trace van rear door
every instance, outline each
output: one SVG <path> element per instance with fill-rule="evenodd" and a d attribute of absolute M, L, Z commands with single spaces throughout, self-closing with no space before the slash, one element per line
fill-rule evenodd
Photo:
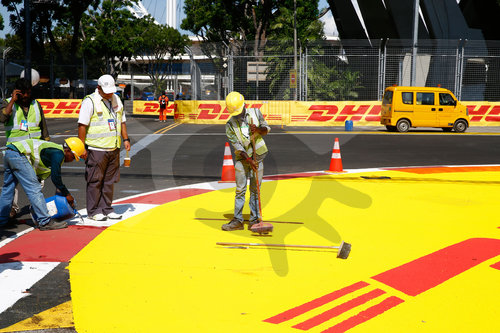
<path fill-rule="evenodd" d="M 411 126 L 417 127 L 421 126 L 428 127 L 434 127 L 438 126 L 437 115 L 436 97 L 434 92 L 416 92 L 416 103 L 414 107 L 414 119 Z"/>

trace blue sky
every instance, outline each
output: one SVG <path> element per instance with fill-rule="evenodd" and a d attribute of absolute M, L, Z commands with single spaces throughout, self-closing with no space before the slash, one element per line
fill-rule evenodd
<path fill-rule="evenodd" d="M 143 5 L 147 9 L 150 14 L 152 14 L 159 23 L 165 23 L 166 19 L 166 0 L 142 0 Z M 9 25 L 9 20 L 8 18 L 9 14 L 4 6 L 0 6 L 0 14 L 3 16 L 5 28 L 0 32 L 0 38 L 4 38 L 6 34 L 13 32 Z M 323 16 L 322 21 L 326 22 L 325 23 L 325 33 L 328 35 L 335 35 L 335 27 L 331 13 L 330 11 L 327 15 Z M 177 6 L 181 16 L 177 19 L 182 19 L 184 15 L 182 7 L 183 7 L 183 0 L 178 0 Z M 327 0 L 319 0 L 319 8 L 323 8 L 328 7 Z M 188 33 L 184 31 L 183 33 Z"/>

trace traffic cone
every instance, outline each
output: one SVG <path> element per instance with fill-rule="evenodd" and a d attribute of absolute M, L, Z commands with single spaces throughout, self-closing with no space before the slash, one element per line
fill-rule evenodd
<path fill-rule="evenodd" d="M 330 172 L 343 172 L 342 161 L 341 159 L 340 146 L 338 138 L 335 138 L 335 140 L 331 158 L 330 166 L 329 170 L 326 171 Z"/>
<path fill-rule="evenodd" d="M 221 180 L 219 181 L 220 183 L 227 182 L 235 182 L 235 169 L 229 144 L 227 141 L 225 144 L 224 156 L 223 163 Z"/>

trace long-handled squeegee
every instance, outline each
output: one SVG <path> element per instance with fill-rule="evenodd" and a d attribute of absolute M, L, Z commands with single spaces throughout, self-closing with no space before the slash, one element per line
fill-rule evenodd
<path fill-rule="evenodd" d="M 350 253 L 351 249 L 351 243 L 342 242 L 339 246 L 327 246 L 305 245 L 276 244 L 254 243 L 242 243 L 222 242 L 218 242 L 215 244 L 223 246 L 228 246 L 259 247 L 287 248 L 299 248 L 322 249 L 338 249 L 337 258 L 347 259 Z"/>
<path fill-rule="evenodd" d="M 260 193 L 260 188 L 258 170 L 257 166 L 257 170 L 253 170 L 254 175 L 257 188 L 258 205 L 259 211 L 259 222 L 254 224 L 250 228 L 250 230 L 255 233 L 262 234 L 267 234 L 273 231 L 273 225 L 267 222 L 263 222 L 262 215 L 262 211 Z M 253 132 L 251 135 L 251 141 L 253 150 L 252 155 L 253 160 L 256 161 L 255 140 Z M 254 124 L 252 118 L 250 118 L 250 125 Z"/>

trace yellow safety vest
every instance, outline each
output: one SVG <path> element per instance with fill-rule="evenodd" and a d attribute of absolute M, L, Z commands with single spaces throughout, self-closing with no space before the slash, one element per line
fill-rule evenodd
<path fill-rule="evenodd" d="M 93 113 L 87 130 L 85 144 L 91 147 L 112 149 L 113 148 L 121 148 L 121 122 L 123 110 L 123 105 L 116 95 L 113 95 L 113 100 L 112 107 L 115 112 L 111 112 L 105 104 L 98 92 L 96 92 L 86 97 L 90 98 L 93 104 Z"/>
<path fill-rule="evenodd" d="M 38 177 L 43 180 L 49 177 L 51 173 L 51 169 L 49 167 L 45 166 L 40 156 L 41 150 L 47 148 L 55 148 L 64 151 L 62 145 L 42 140 L 34 139 L 27 139 L 27 140 L 9 143 L 16 147 L 19 152 L 27 156 L 34 169 L 35 172 Z"/>
<path fill-rule="evenodd" d="M 251 138 L 244 135 L 241 129 L 241 127 L 238 121 L 235 117 L 231 117 L 230 121 L 236 135 L 239 141 L 244 147 L 247 154 L 251 157 L 253 150 L 251 143 Z M 267 152 L 268 150 L 264 140 L 261 135 L 255 133 L 255 149 L 257 154 L 261 155 Z M 259 127 L 260 125 L 259 119 L 257 115 L 257 109 L 252 108 L 248 108 L 245 115 L 251 117 L 252 123 Z"/>
<path fill-rule="evenodd" d="M 7 143 L 30 139 L 41 139 L 41 131 L 40 126 L 42 109 L 37 101 L 33 99 L 28 111 L 28 119 L 25 118 L 22 107 L 15 103 L 12 112 L 11 116 L 5 125 Z M 10 98 L 6 100 L 10 102 Z"/>

